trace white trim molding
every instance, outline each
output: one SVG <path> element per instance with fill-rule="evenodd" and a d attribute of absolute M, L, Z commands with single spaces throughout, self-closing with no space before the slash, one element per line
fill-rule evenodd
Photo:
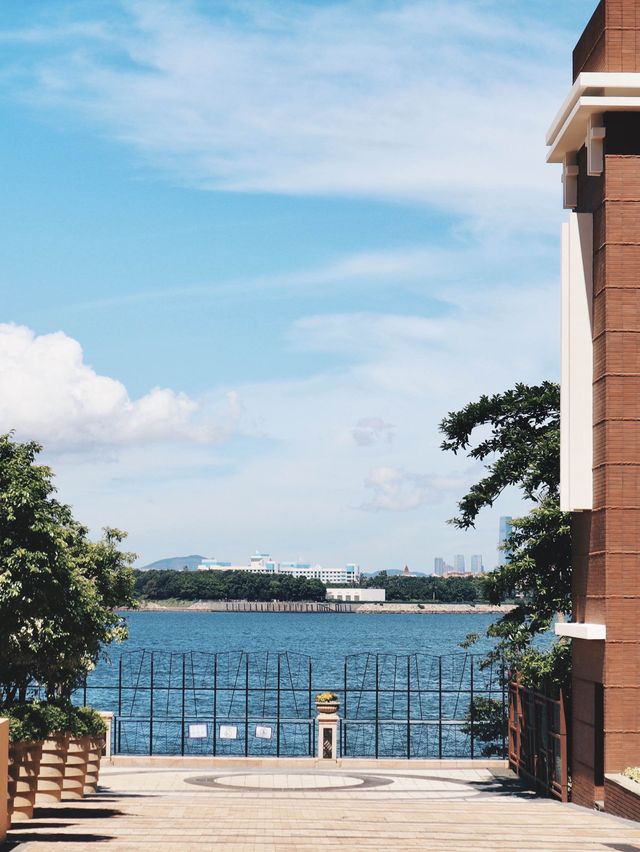
<path fill-rule="evenodd" d="M 634 72 L 617 73 L 599 72 L 584 72 L 579 75 L 552 124 L 545 140 L 550 149 L 546 162 L 564 163 L 567 155 L 579 150 L 587 144 L 590 162 L 589 174 L 600 174 L 603 169 L 598 170 L 604 135 L 601 119 L 602 113 L 620 111 L 640 111 L 640 73 Z"/>
<path fill-rule="evenodd" d="M 563 622 L 556 624 L 554 629 L 557 636 L 562 636 L 572 638 L 590 640 L 606 640 L 606 625 L 602 624 L 590 623 Z"/>

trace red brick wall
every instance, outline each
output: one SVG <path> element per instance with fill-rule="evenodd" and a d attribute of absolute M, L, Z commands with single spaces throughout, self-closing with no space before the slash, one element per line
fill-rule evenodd
<path fill-rule="evenodd" d="M 573 734 L 573 800 L 589 806 L 604 793 L 597 783 L 597 683 L 604 686 L 604 772 L 619 772 L 629 765 L 640 765 L 640 632 L 637 625 L 640 612 L 640 155 L 606 154 L 603 178 L 586 178 L 583 150 L 580 154 L 579 211 L 594 213 L 594 294 L 593 317 L 594 371 L 594 409 L 593 510 L 573 516 L 573 606 L 576 620 L 607 624 L 607 643 L 573 640 L 574 695 Z"/>
<path fill-rule="evenodd" d="M 602 0 L 588 24 L 573 53 L 573 75 L 574 81 L 581 71 L 593 72 L 604 71 L 618 72 L 623 71 L 640 71 L 640 9 L 637 0 Z"/>
<path fill-rule="evenodd" d="M 638 784 L 638 793 L 634 793 L 617 783 L 613 779 L 605 777 L 604 792 L 605 811 L 612 814 L 625 818 L 633 820 L 640 821 L 640 784 Z"/>

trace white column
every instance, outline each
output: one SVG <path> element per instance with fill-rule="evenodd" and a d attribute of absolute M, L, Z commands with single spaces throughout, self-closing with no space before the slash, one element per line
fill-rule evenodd
<path fill-rule="evenodd" d="M 593 292 L 593 214 L 570 213 L 568 222 L 562 226 L 562 357 L 561 380 L 561 480 L 560 499 L 562 511 L 590 510 L 593 504 L 593 353 L 592 330 Z"/>

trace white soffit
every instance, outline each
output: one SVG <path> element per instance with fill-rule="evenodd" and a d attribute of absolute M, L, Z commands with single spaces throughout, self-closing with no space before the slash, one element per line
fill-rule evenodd
<path fill-rule="evenodd" d="M 588 131 L 589 120 L 593 115 L 615 111 L 640 111 L 640 73 L 597 73 L 585 72 L 579 75 L 569 94 L 555 118 L 547 135 L 546 142 L 550 149 L 546 162 L 562 163 L 566 155 L 579 150 L 585 143 Z"/>
<path fill-rule="evenodd" d="M 593 623 L 580 623 L 570 622 L 568 623 L 557 623 L 555 626 L 555 634 L 564 637 L 589 640 L 606 640 L 606 625 Z"/>

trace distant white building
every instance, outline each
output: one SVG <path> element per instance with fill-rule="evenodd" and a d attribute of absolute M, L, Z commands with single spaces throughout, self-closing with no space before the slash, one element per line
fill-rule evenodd
<path fill-rule="evenodd" d="M 367 602 L 383 603 L 386 599 L 386 593 L 385 589 L 371 588 L 348 588 L 327 588 L 327 600 L 345 602 L 358 602 L 362 603 Z"/>
<path fill-rule="evenodd" d="M 215 559 L 204 559 L 198 566 L 197 571 L 243 571 L 254 574 L 273 574 L 286 575 L 308 579 L 317 579 L 326 584 L 354 584 L 359 582 L 361 573 L 360 566 L 354 563 L 347 564 L 344 568 L 325 568 L 317 564 L 298 562 L 283 562 L 279 563 L 273 560 L 269 554 L 258 552 L 251 557 L 248 565 L 235 565 Z"/>

